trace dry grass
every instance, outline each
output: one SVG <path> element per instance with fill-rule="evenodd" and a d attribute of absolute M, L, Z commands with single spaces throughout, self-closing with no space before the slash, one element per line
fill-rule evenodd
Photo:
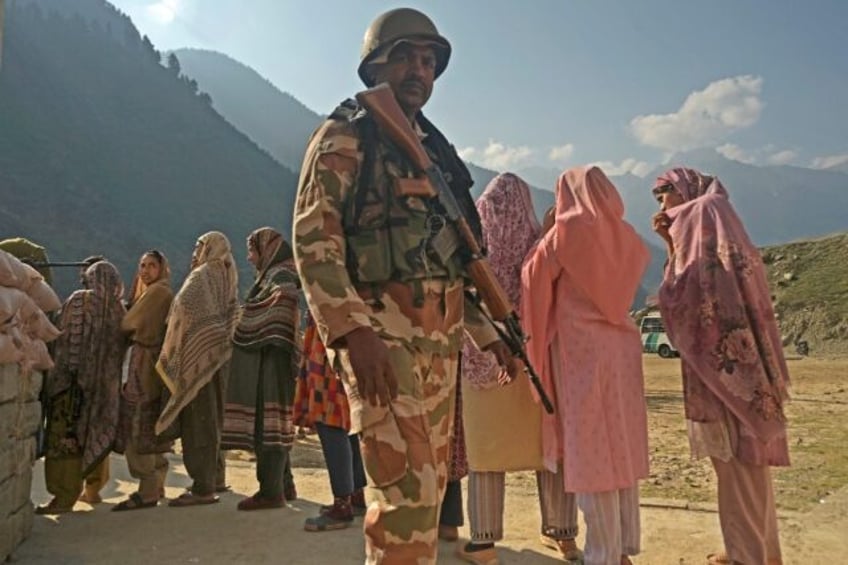
<path fill-rule="evenodd" d="M 807 511 L 831 493 L 848 484 L 848 452 L 845 448 L 848 426 L 848 358 L 830 360 L 806 358 L 788 362 L 793 382 L 793 401 L 788 408 L 791 468 L 774 470 L 777 506 L 782 510 Z M 642 496 L 691 502 L 714 503 L 716 498 L 714 473 L 708 460 L 691 461 L 683 411 L 679 360 L 665 360 L 653 355 L 645 355 L 644 361 L 651 461 L 651 477 L 642 483 Z M 316 434 L 299 439 L 293 451 L 293 466 L 300 468 L 323 468 L 323 458 Z M 530 472 L 508 474 L 507 483 L 510 496 L 536 496 L 535 474 Z M 249 457 L 248 453 L 232 457 Z"/>
<path fill-rule="evenodd" d="M 774 473 L 777 503 L 783 510 L 806 511 L 839 488 L 848 484 L 848 453 L 845 449 L 846 430 L 848 426 L 848 359 L 820 359 L 807 358 L 788 362 L 793 382 L 793 400 L 788 408 L 791 467 L 776 469 Z M 679 361 L 646 356 L 644 360 L 649 418 L 649 430 L 651 454 L 651 478 L 643 484 L 642 493 L 647 496 L 702 502 L 715 502 L 715 481 L 709 461 L 690 461 L 683 413 Z"/>

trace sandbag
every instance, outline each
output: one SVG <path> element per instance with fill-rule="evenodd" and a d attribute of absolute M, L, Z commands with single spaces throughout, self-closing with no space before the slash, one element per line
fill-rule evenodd
<path fill-rule="evenodd" d="M 24 292 L 18 289 L 5 286 L 0 286 L 0 324 L 6 323 L 18 313 L 25 302 L 30 300 Z M 0 256 L 0 261 L 2 261 L 2 256 Z"/>
<path fill-rule="evenodd" d="M 62 304 L 59 298 L 53 289 L 49 286 L 45 280 L 39 277 L 39 280 L 35 281 L 29 289 L 28 294 L 39 308 L 45 312 L 51 312 L 60 309 Z"/>
<path fill-rule="evenodd" d="M 23 360 L 25 355 L 19 337 L 17 338 L 9 333 L 2 333 L 0 336 L 0 364 L 4 364 L 19 363 Z"/>
<path fill-rule="evenodd" d="M 40 339 L 46 342 L 54 341 L 61 333 L 49 320 L 43 311 L 36 306 L 34 302 L 29 296 L 25 296 L 25 300 L 21 306 L 18 314 L 21 323 L 21 327 L 25 334 L 32 338 Z"/>

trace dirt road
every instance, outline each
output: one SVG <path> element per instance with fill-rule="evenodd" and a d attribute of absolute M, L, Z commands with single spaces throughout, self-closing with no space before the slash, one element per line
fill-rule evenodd
<path fill-rule="evenodd" d="M 294 451 L 295 475 L 300 498 L 284 509 L 249 513 L 235 511 L 237 500 L 256 489 L 254 466 L 246 454 L 232 454 L 228 462 L 228 481 L 234 492 L 223 495 L 220 505 L 174 509 L 166 506 L 134 512 L 112 513 L 109 508 L 135 489 L 122 457 L 112 456 L 112 480 L 104 492 L 105 502 L 95 507 L 79 502 L 74 513 L 55 517 L 36 517 L 33 534 L 14 555 L 15 564 L 140 565 L 191 563 L 212 564 L 361 564 L 364 559 L 360 519 L 348 530 L 325 533 L 308 533 L 303 530 L 303 519 L 316 514 L 318 505 L 330 502 L 329 483 L 315 435 L 299 441 Z M 846 461 L 844 445 L 847 406 L 843 405 L 845 368 L 848 362 L 815 364 L 792 363 L 796 397 L 828 399 L 839 413 L 824 413 L 821 403 L 797 402 L 790 413 L 790 434 L 793 439 L 793 474 L 777 474 L 778 510 L 785 565 L 826 565 L 848 563 L 848 491 L 840 465 Z M 638 565 L 703 565 L 705 555 L 722 547 L 717 515 L 714 511 L 714 482 L 701 463 L 688 461 L 676 363 L 645 358 L 652 453 L 652 478 L 643 483 L 642 531 L 643 553 L 632 561 Z M 538 542 L 540 518 L 536 500 L 535 477 L 530 473 L 516 473 L 507 478 L 506 539 L 498 547 L 503 564 L 551 564 L 563 562 Z M 174 498 L 190 483 L 179 456 L 173 454 L 166 495 Z M 32 500 L 38 505 L 50 500 L 44 488 L 42 462 L 36 464 Z M 821 469 L 816 458 L 833 451 L 824 441 L 832 435 L 843 446 L 836 456 Z M 452 554 L 454 545 L 442 542 L 439 563 L 461 563 Z M 460 535 L 468 536 L 467 526 Z"/>

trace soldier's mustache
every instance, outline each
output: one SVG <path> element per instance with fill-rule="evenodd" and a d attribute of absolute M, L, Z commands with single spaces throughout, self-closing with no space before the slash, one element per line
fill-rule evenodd
<path fill-rule="evenodd" d="M 400 87 L 416 87 L 422 90 L 425 90 L 425 85 L 421 81 L 413 79 L 409 79 L 402 82 Z"/>

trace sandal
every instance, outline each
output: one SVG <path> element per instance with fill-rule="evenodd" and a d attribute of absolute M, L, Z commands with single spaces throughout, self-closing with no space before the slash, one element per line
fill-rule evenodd
<path fill-rule="evenodd" d="M 169 501 L 168 506 L 171 507 L 183 507 L 199 505 L 207 505 L 214 504 L 219 502 L 219 497 L 213 494 L 201 496 L 202 495 L 197 495 L 191 492 L 186 492 L 178 497 Z"/>
<path fill-rule="evenodd" d="M 729 558 L 728 554 L 724 550 L 719 552 L 713 553 L 707 555 L 707 561 L 708 565 L 731 565 L 735 562 Z"/>
<path fill-rule="evenodd" d="M 53 515 L 67 513 L 73 511 L 73 503 L 70 507 L 61 506 L 56 498 L 53 498 L 48 504 L 36 507 L 34 512 L 38 515 Z"/>
<path fill-rule="evenodd" d="M 144 500 L 138 492 L 136 492 L 131 494 L 128 498 L 115 505 L 111 510 L 117 512 L 123 511 L 140 510 L 140 509 L 156 507 L 158 504 L 158 500 L 148 502 Z"/>
<path fill-rule="evenodd" d="M 543 545 L 551 549 L 558 550 L 566 561 L 581 561 L 583 558 L 583 553 L 577 546 L 574 538 L 558 540 L 548 535 L 542 534 L 539 539 Z"/>

